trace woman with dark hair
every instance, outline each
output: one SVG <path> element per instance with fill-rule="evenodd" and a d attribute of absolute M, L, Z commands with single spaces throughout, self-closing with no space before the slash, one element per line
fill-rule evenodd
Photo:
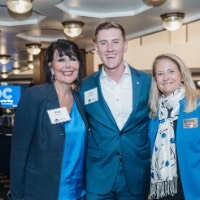
<path fill-rule="evenodd" d="M 51 200 L 80 200 L 85 196 L 84 183 L 85 151 L 85 140 L 87 129 L 87 122 L 83 107 L 78 93 L 72 89 L 74 82 L 79 81 L 80 71 L 83 64 L 78 46 L 74 42 L 66 40 L 58 40 L 51 43 L 47 49 L 44 61 L 44 71 L 46 83 L 30 88 L 24 92 L 21 98 L 16 111 L 12 140 L 11 157 L 11 196 L 13 200 L 42 200 L 46 199 Z"/>

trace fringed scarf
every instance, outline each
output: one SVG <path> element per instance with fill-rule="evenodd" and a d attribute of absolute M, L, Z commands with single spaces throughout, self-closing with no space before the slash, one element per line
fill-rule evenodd
<path fill-rule="evenodd" d="M 179 111 L 180 105 L 179 103 L 181 99 L 183 99 L 185 95 L 185 90 L 182 84 L 177 90 L 170 95 L 166 97 L 162 94 L 159 104 L 159 110 L 158 114 L 159 118 L 159 122 L 158 131 L 156 136 L 155 143 L 153 151 L 151 166 L 151 188 L 150 186 L 151 197 L 158 199 L 168 195 L 173 195 L 177 193 L 177 168 L 176 147 L 173 121 L 177 119 Z"/>

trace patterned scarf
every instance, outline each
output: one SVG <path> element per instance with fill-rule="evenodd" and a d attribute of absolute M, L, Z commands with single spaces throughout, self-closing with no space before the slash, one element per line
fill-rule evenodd
<path fill-rule="evenodd" d="M 159 118 L 159 124 L 154 147 L 153 152 L 151 166 L 151 185 L 150 190 L 151 194 L 150 194 L 152 198 L 157 199 L 169 195 L 174 195 L 177 191 L 177 168 L 176 147 L 173 121 L 177 119 L 179 111 L 180 106 L 179 101 L 184 98 L 185 94 L 185 90 L 182 84 L 177 90 L 170 95 L 166 97 L 162 94 L 159 104 L 159 110 L 158 114 Z"/>

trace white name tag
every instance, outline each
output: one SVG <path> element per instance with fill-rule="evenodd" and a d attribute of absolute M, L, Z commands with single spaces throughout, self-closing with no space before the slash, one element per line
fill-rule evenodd
<path fill-rule="evenodd" d="M 89 90 L 85 92 L 84 93 L 84 97 L 85 105 L 87 105 L 95 102 L 98 101 L 98 97 L 97 88 L 95 88 L 90 90 Z"/>
<path fill-rule="evenodd" d="M 51 122 L 53 124 L 62 123 L 68 121 L 70 121 L 71 120 L 68 112 L 66 108 L 67 107 L 63 107 L 61 108 L 50 110 L 47 111 Z"/>

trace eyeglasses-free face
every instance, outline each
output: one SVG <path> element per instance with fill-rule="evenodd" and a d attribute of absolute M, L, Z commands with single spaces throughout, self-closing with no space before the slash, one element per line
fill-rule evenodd
<path fill-rule="evenodd" d="M 79 69 L 79 62 L 76 56 L 73 55 L 70 57 L 66 55 L 64 55 L 60 57 L 57 52 L 56 50 L 54 53 L 53 60 L 50 67 L 52 75 L 53 74 L 54 74 L 54 78 L 57 82 L 71 85 L 77 78 L 78 77 Z"/>
<path fill-rule="evenodd" d="M 124 60 L 123 58 L 124 54 L 127 50 L 127 43 L 124 39 L 122 35 L 121 30 L 113 28 L 106 30 L 100 30 L 97 36 L 95 45 L 95 49 L 101 59 L 101 60 L 103 64 L 106 69 L 104 70 L 111 70 L 120 68 L 124 67 Z"/>
<path fill-rule="evenodd" d="M 65 56 L 61 57 L 57 57 L 54 61 L 53 59 L 54 62 L 63 63 L 68 63 L 70 66 L 70 63 L 74 63 L 78 62 L 78 61 L 77 57 L 73 56 L 69 57 L 68 56 Z"/>
<path fill-rule="evenodd" d="M 157 83 L 157 85 L 160 91 L 166 96 L 168 96 L 178 89 L 182 82 L 183 81 L 182 76 L 179 70 L 177 65 L 172 61 L 166 58 L 162 58 L 164 59 L 159 60 L 156 65 L 155 68 L 155 79 Z"/>

